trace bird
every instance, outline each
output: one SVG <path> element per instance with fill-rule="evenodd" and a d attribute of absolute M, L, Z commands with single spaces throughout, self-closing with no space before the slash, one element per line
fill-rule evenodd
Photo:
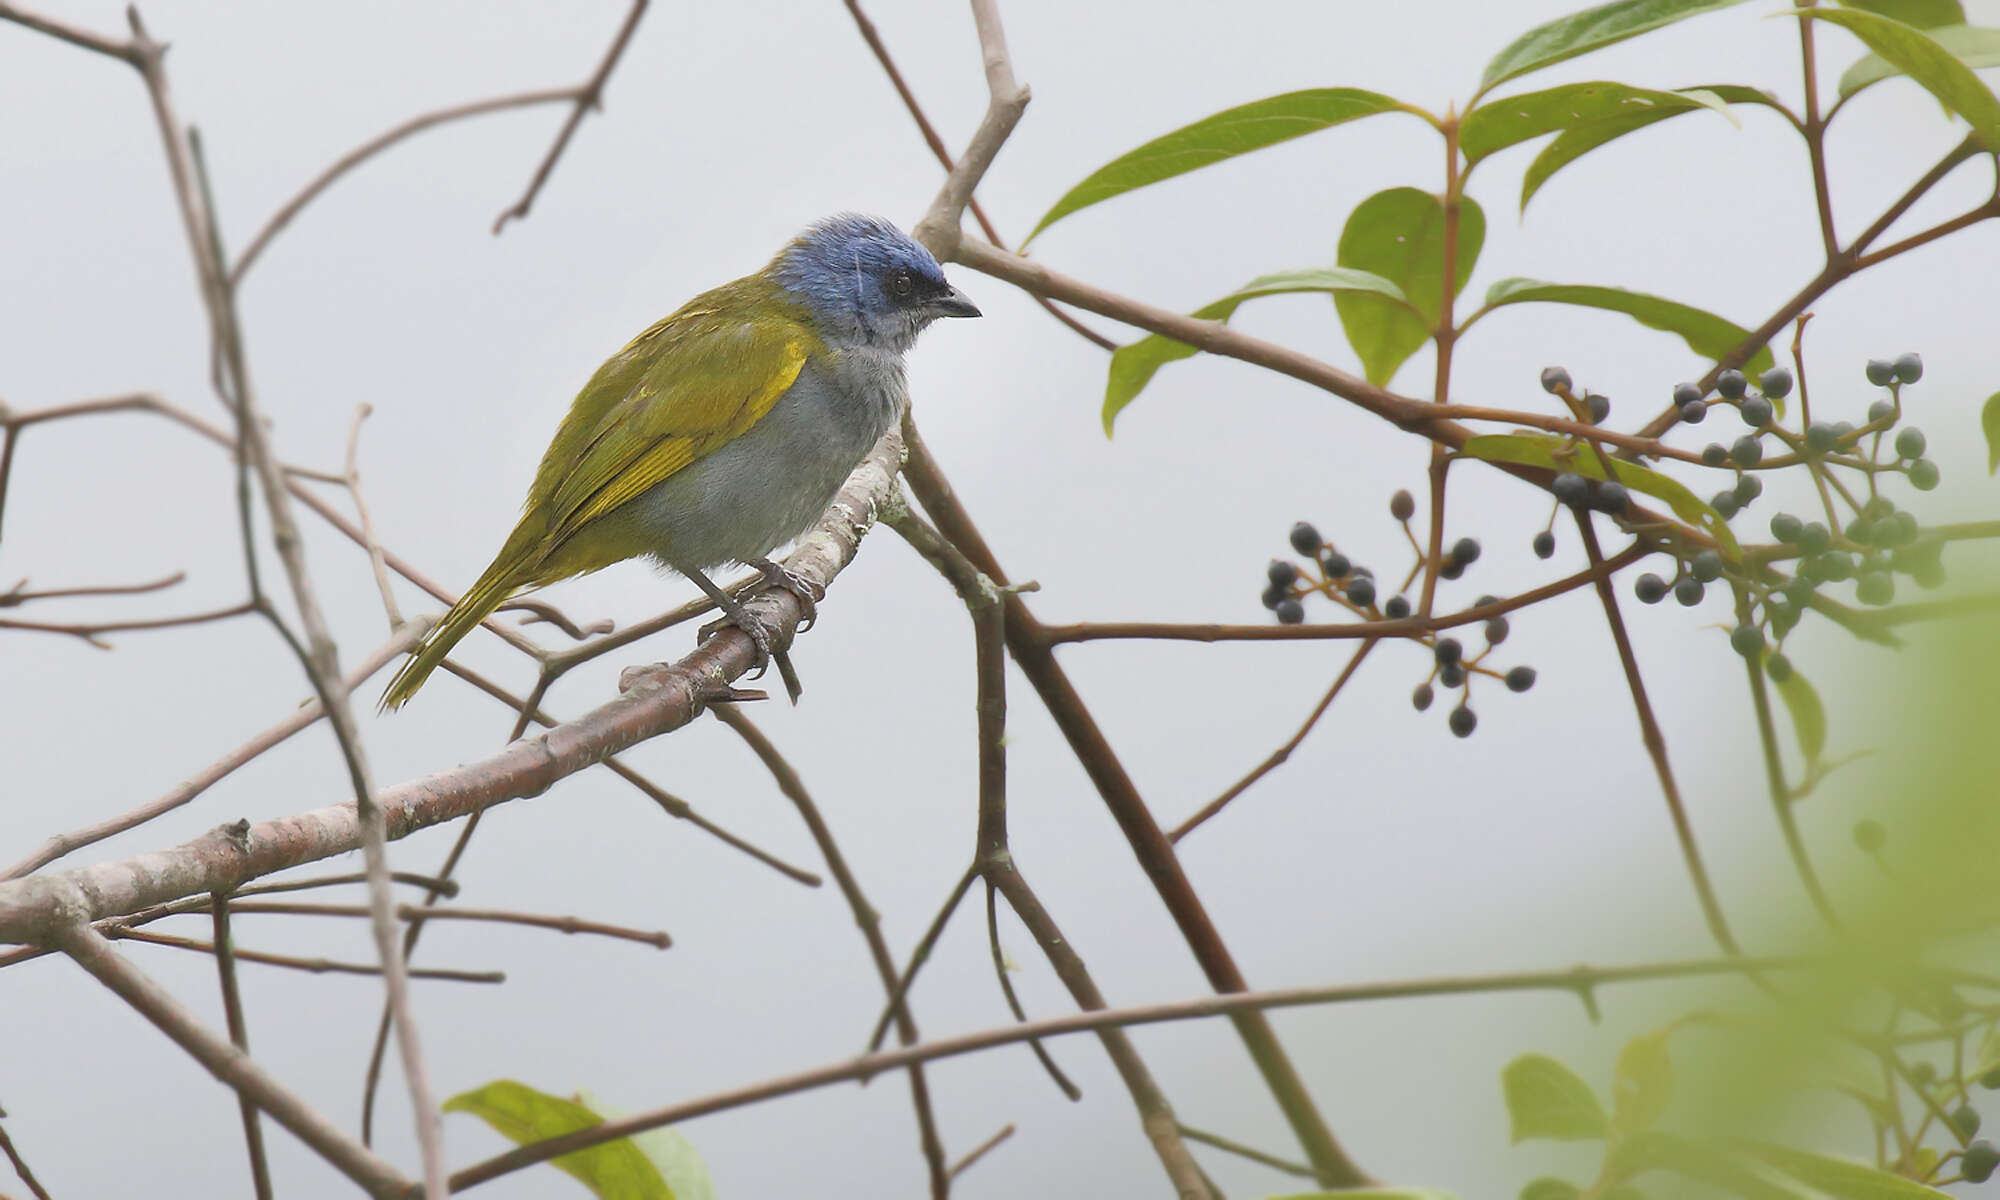
<path fill-rule="evenodd" d="M 384 691 L 382 710 L 404 706 L 464 635 L 519 593 L 643 556 L 695 583 L 726 615 L 700 635 L 734 624 L 754 643 L 758 674 L 773 658 L 773 631 L 713 582 L 707 572 L 736 561 L 759 571 L 761 587 L 796 593 L 810 622 L 821 589 L 767 557 L 812 526 L 861 459 L 900 418 L 908 400 L 904 357 L 924 329 L 937 319 L 979 317 L 979 308 L 948 281 L 933 254 L 884 218 L 841 212 L 806 227 L 757 272 L 700 294 L 644 331 L 597 369 L 571 403 L 537 469 L 518 522 L 492 561 L 415 649 Z M 800 693 L 782 649 L 776 653 L 793 704 Z"/>

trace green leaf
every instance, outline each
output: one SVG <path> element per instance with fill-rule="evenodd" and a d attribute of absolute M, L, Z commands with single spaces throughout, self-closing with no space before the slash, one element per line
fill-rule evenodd
<path fill-rule="evenodd" d="M 1973 1079 L 2000 1068 L 2000 1027 L 1996 1027 L 1984 1038 L 1973 1059 L 1964 1072 L 1966 1079 Z"/>
<path fill-rule="evenodd" d="M 1980 81 L 1973 71 L 1932 38 L 1909 25 L 1866 11 L 1815 9 L 1798 9 L 1799 18 L 1826 21 L 1848 29 L 1873 51 L 1934 95 L 1950 111 L 1969 121 L 1974 136 L 1989 150 L 2000 148 L 2000 99 Z"/>
<path fill-rule="evenodd" d="M 1489 309 L 1511 304 L 1538 302 L 1562 303 L 1624 313 L 1648 327 L 1680 336 L 1691 349 L 1705 359 L 1718 360 L 1749 338 L 1749 331 L 1709 312 L 1657 296 L 1605 286 L 1552 284 L 1523 278 L 1509 278 L 1496 283 L 1487 291 L 1486 304 Z M 1770 367 L 1774 361 L 1768 346 L 1759 348 L 1744 365 L 1745 372 L 1753 375 Z"/>
<path fill-rule="evenodd" d="M 1548 1138 L 1560 1140 L 1582 1140 L 1606 1137 L 1609 1129 L 1607 1117 L 1589 1086 L 1561 1062 L 1540 1054 L 1525 1054 L 1511 1061 L 1502 1072 L 1502 1085 L 1512 1129 L 1511 1140 L 1516 1143 L 1529 1138 Z"/>
<path fill-rule="evenodd" d="M 1482 91 L 1513 78 L 1696 15 L 1733 6 L 1742 0 L 1615 0 L 1542 24 L 1516 39 L 1490 61 L 1482 77 Z"/>
<path fill-rule="evenodd" d="M 1334 301 L 1347 336 L 1371 382 L 1381 385 L 1430 337 L 1439 317 L 1442 294 L 1445 209 L 1439 196 L 1407 186 L 1376 193 L 1356 207 L 1343 228 L 1337 254 L 1338 265 L 1375 274 L 1397 285 L 1406 301 L 1355 291 L 1336 292 Z M 1454 274 L 1456 288 L 1462 289 L 1469 278 L 1483 243 L 1485 220 L 1481 208 L 1468 197 L 1460 200 Z"/>
<path fill-rule="evenodd" d="M 578 1101 L 553 1096 L 513 1080 L 499 1080 L 448 1099 L 442 1106 L 444 1111 L 473 1113 L 517 1145 L 543 1140 L 599 1124 L 604 1117 Z M 600 1200 L 678 1200 L 659 1169 L 630 1138 L 622 1138 L 556 1157 L 550 1163 L 582 1182 Z"/>
<path fill-rule="evenodd" d="M 1360 118 L 1395 111 L 1416 111 L 1383 94 L 1352 88 L 1326 88 L 1285 93 L 1227 109 L 1155 139 L 1103 166 L 1068 191 L 1040 220 L 1023 245 L 1062 217 L 1127 192 L 1288 140 Z"/>
<path fill-rule="evenodd" d="M 1484 460 L 1573 472 L 1596 480 L 1606 478 L 1599 456 L 1587 447 L 1550 433 L 1482 435 L 1467 440 L 1460 453 Z M 1683 520 L 1701 527 L 1715 539 L 1726 559 L 1740 562 L 1741 549 L 1721 515 L 1675 479 L 1634 463 L 1614 458 L 1610 462 L 1619 483 L 1663 501 Z"/>
<path fill-rule="evenodd" d="M 1698 98 L 1693 94 L 1640 88 L 1614 82 L 1597 81 L 1564 85 L 1540 91 L 1490 101 L 1464 116 L 1459 143 L 1470 165 L 1495 152 L 1530 139 L 1604 121 L 1646 115 L 1655 119 L 1697 107 L 1710 107 L 1722 111 L 1722 101 L 1713 97 Z"/>
<path fill-rule="evenodd" d="M 667 1183 L 675 1200 L 716 1200 L 716 1190 L 704 1160 L 691 1141 L 675 1127 L 665 1126 L 630 1135 L 629 1140 L 653 1163 Z M 576 1100 L 607 1120 L 626 1114 L 602 1102 L 588 1091 L 579 1091 Z"/>
<path fill-rule="evenodd" d="M 1981 423 L 1989 451 L 1989 476 L 2000 468 L 2000 391 L 1987 398 L 1982 409 Z"/>
<path fill-rule="evenodd" d="M 1927 29 L 1966 22 L 1966 16 L 1960 0 L 1840 0 L 1843 7 L 1875 13 L 1921 29 Z"/>
<path fill-rule="evenodd" d="M 1776 108 L 1778 103 L 1771 93 L 1738 85 L 1713 85 L 1679 90 L 1678 94 L 1695 103 L 1677 107 L 1661 105 L 1647 110 L 1629 112 L 1566 130 L 1541 151 L 1531 163 L 1524 176 L 1520 206 L 1524 210 L 1529 200 L 1558 170 L 1600 146 L 1660 121 L 1705 107 L 1713 107 L 1702 98 L 1709 97 L 1722 104 L 1757 104 Z"/>
<path fill-rule="evenodd" d="M 1667 1045 L 1669 1030 L 1662 1030 L 1651 1034 L 1633 1038 L 1622 1048 L 1614 1070 L 1613 1090 L 1615 1127 L 1621 1135 L 1628 1135 L 1650 1128 L 1664 1111 L 1674 1091 L 1674 1073 Z"/>
<path fill-rule="evenodd" d="M 1578 1186 L 1565 1179 L 1545 1176 L 1533 1180 L 1524 1186 L 1519 1195 L 1518 1200 L 1580 1200 L 1582 1193 Z"/>
<path fill-rule="evenodd" d="M 1785 680 L 1773 683 L 1789 713 L 1804 756 L 1809 765 L 1818 761 L 1824 751 L 1827 731 L 1824 707 L 1814 688 L 1794 667 Z"/>
<path fill-rule="evenodd" d="M 1227 321 L 1241 304 L 1250 299 L 1286 293 L 1358 291 L 1369 292 L 1406 305 L 1402 291 L 1391 281 L 1368 272 L 1338 267 L 1290 271 L 1260 277 L 1235 292 L 1194 311 L 1190 316 L 1207 320 Z M 1158 334 L 1117 349 L 1111 359 L 1102 414 L 1105 433 L 1109 436 L 1117 415 L 1136 398 L 1161 366 L 1200 353 L 1197 348 Z"/>
<path fill-rule="evenodd" d="M 1819 1196 L 1793 1185 L 1791 1181 L 1753 1161 L 1745 1161 L 1712 1146 L 1655 1130 L 1644 1132 L 1618 1144 L 1611 1157 L 1610 1168 L 1621 1177 L 1651 1170 L 1667 1170 L 1717 1187 L 1729 1194 L 1756 1200 L 1822 1200 Z"/>
<path fill-rule="evenodd" d="M 2000 29 L 1957 24 L 1928 29 L 1929 36 L 1941 47 L 1970 69 L 2000 66 Z M 1878 54 L 1869 54 L 1856 62 L 1843 73 L 1838 84 L 1838 94 L 1845 98 L 1879 81 L 1903 74 L 1902 70 Z"/>
<path fill-rule="evenodd" d="M 1747 1142 L 1740 1145 L 1743 1151 L 1818 1191 L 1847 1200 L 1936 1200 L 1949 1194 L 1861 1162 L 1824 1156 L 1777 1145 Z"/>

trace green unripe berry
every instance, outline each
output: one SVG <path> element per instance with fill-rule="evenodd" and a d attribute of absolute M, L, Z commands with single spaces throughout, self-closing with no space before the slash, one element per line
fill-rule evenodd
<path fill-rule="evenodd" d="M 1774 409 L 1770 400 L 1759 397 L 1751 397 L 1742 401 L 1739 407 L 1739 414 L 1746 424 L 1754 428 L 1762 428 L 1768 426 L 1774 418 Z"/>
<path fill-rule="evenodd" d="M 1936 1081 L 1937 1076 L 1935 1067 L 1929 1062 L 1919 1061 L 1910 1064 L 1909 1073 L 1912 1079 L 1920 1086 L 1927 1087 Z"/>
<path fill-rule="evenodd" d="M 1865 374 L 1868 382 L 1877 386 L 1887 386 L 1895 377 L 1894 366 L 1890 361 L 1877 359 L 1868 361 L 1865 368 Z"/>
<path fill-rule="evenodd" d="M 1297 598 L 1287 597 L 1279 602 L 1274 609 L 1277 618 L 1282 624 L 1295 625 L 1303 622 L 1305 615 L 1302 605 Z"/>
<path fill-rule="evenodd" d="M 1914 384 L 1923 377 L 1923 363 L 1920 355 L 1914 352 L 1906 352 L 1893 361 L 1892 368 L 1895 379 L 1901 384 Z"/>
<path fill-rule="evenodd" d="M 1996 1067 L 1982 1075 L 1979 1080 L 1981 1086 L 1987 1090 L 2000 1090 L 2000 1067 Z"/>
<path fill-rule="evenodd" d="M 1713 442 L 1704 446 L 1701 452 L 1701 458 L 1704 465 L 1711 467 L 1721 467 L 1728 461 L 1729 453 L 1725 447 L 1718 443 Z"/>
<path fill-rule="evenodd" d="M 1765 396 L 1775 399 L 1780 399 L 1788 395 L 1793 385 L 1793 376 L 1790 370 L 1781 366 L 1775 366 L 1761 374 L 1759 381 L 1759 388 Z"/>
<path fill-rule="evenodd" d="M 1848 554 L 1841 552 L 1828 552 L 1815 557 L 1813 561 L 1816 576 L 1823 580 L 1834 582 L 1843 581 L 1853 576 L 1855 572 L 1853 560 Z"/>
<path fill-rule="evenodd" d="M 1985 1140 L 1975 1141 L 1963 1151 L 1960 1162 L 1961 1174 L 1967 1182 L 1982 1183 L 1989 1179 L 2000 1162 L 2000 1148 Z"/>
<path fill-rule="evenodd" d="M 1789 680 L 1793 674 L 1793 669 L 1788 659 L 1783 654 L 1772 654 L 1765 661 L 1765 669 L 1768 676 L 1772 681 L 1781 684 Z"/>
<path fill-rule="evenodd" d="M 1559 366 L 1544 367 L 1540 373 L 1540 382 L 1543 389 L 1547 392 L 1554 394 L 1570 389 L 1572 385 L 1572 380 L 1567 370 Z"/>
<path fill-rule="evenodd" d="M 1704 583 L 1689 576 L 1683 578 L 1674 586 L 1673 593 L 1678 603 L 1685 607 L 1692 607 L 1700 603 L 1705 593 Z"/>
<path fill-rule="evenodd" d="M 1685 382 L 1675 386 L 1672 395 L 1672 403 L 1677 407 L 1683 408 L 1692 403 L 1700 403 L 1703 398 L 1703 393 L 1697 385 L 1691 382 Z"/>
<path fill-rule="evenodd" d="M 1427 710 L 1434 701 L 1434 691 L 1431 685 L 1427 682 L 1417 686 L 1412 695 L 1412 703 L 1415 709 L 1420 712 Z"/>
<path fill-rule="evenodd" d="M 1453 734 L 1462 739 L 1470 736 L 1476 728 L 1477 718 L 1473 711 L 1462 704 L 1451 712 L 1448 723 Z"/>
<path fill-rule="evenodd" d="M 1968 1103 L 1959 1105 L 1950 1115 L 1951 1123 L 1961 1136 L 1969 1138 L 1977 1133 L 1982 1123 L 1981 1114 Z"/>
<path fill-rule="evenodd" d="M 1833 450 L 1837 441 L 1837 434 L 1833 425 L 1823 421 L 1813 421 L 1805 431 L 1806 448 L 1812 453 L 1823 454 Z"/>
<path fill-rule="evenodd" d="M 1907 472 L 1910 483 L 1919 491 L 1930 491 L 1937 487 L 1941 478 L 1939 469 L 1933 460 L 1919 458 L 1910 464 Z"/>
<path fill-rule="evenodd" d="M 1886 831 L 1880 823 L 1871 819 L 1865 819 L 1856 823 L 1853 829 L 1853 836 L 1856 846 L 1863 852 L 1871 855 L 1879 853 L 1886 846 Z"/>
<path fill-rule="evenodd" d="M 1886 605 L 1893 600 L 1895 591 L 1893 578 L 1887 571 L 1871 571 L 1861 574 L 1857 583 L 1856 597 L 1859 602 L 1873 606 Z"/>
<path fill-rule="evenodd" d="M 1715 386 L 1716 392 L 1725 399 L 1737 400 L 1743 397 L 1747 388 L 1747 380 L 1742 371 L 1732 368 L 1723 371 L 1718 375 Z"/>
<path fill-rule="evenodd" d="M 1289 535 L 1290 544 L 1295 551 L 1303 555 L 1317 555 L 1322 545 L 1322 540 L 1316 528 L 1311 523 L 1300 521 L 1293 526 Z"/>
<path fill-rule="evenodd" d="M 1771 517 L 1769 528 L 1774 539 L 1781 543 L 1792 544 L 1798 541 L 1803 531 L 1803 523 L 1800 518 L 1790 513 L 1780 512 Z"/>
<path fill-rule="evenodd" d="M 1507 672 L 1504 678 L 1506 686 L 1515 693 L 1524 693 L 1532 688 L 1537 678 L 1537 672 L 1530 666 L 1523 665 L 1514 667 Z"/>
<path fill-rule="evenodd" d="M 1730 635 L 1731 646 L 1739 654 L 1749 659 L 1755 660 L 1761 656 L 1764 646 L 1761 630 L 1755 624 L 1744 624 L 1733 629 Z"/>
<path fill-rule="evenodd" d="M 1804 525 L 1798 541 L 1801 550 L 1809 554 L 1823 553 L 1831 544 L 1831 533 L 1825 525 L 1818 521 L 1811 521 Z"/>
<path fill-rule="evenodd" d="M 1660 575 L 1648 572 L 1639 576 L 1634 585 L 1635 596 L 1642 602 L 1649 605 L 1658 603 L 1665 597 L 1669 589 L 1668 584 Z"/>
<path fill-rule="evenodd" d="M 1871 403 L 1867 410 L 1867 422 L 1872 425 L 1881 424 L 1885 425 L 1893 423 L 1893 419 L 1896 415 L 1896 405 L 1892 400 L 1880 399 Z"/>
<path fill-rule="evenodd" d="M 1715 549 L 1706 549 L 1697 553 L 1690 561 L 1689 568 L 1693 577 L 1705 583 L 1713 581 L 1721 575 L 1723 567 L 1722 555 Z"/>
<path fill-rule="evenodd" d="M 1920 428 L 1913 426 L 1906 426 L 1897 434 L 1894 443 L 1897 454 L 1904 459 L 1918 459 L 1922 457 L 1927 445 L 1927 439 Z"/>
<path fill-rule="evenodd" d="M 1556 539 L 1551 531 L 1545 530 L 1537 533 L 1532 542 L 1533 551 L 1538 558 L 1545 559 L 1551 558 L 1556 548 Z"/>
<path fill-rule="evenodd" d="M 1851 438 L 1857 427 L 1850 421 L 1843 420 L 1834 422 L 1834 432 L 1837 440 L 1840 444 L 1851 447 Z"/>

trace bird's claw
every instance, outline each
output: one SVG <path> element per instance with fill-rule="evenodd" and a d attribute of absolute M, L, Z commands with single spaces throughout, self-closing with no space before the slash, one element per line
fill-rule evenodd
<path fill-rule="evenodd" d="M 755 650 L 752 672 L 749 677 L 753 679 L 762 676 L 768 668 L 773 657 L 772 632 L 766 624 L 746 611 L 739 616 L 725 616 L 703 626 L 697 631 L 698 644 L 707 642 L 724 628 L 736 628 L 743 632 L 752 643 Z"/>
<path fill-rule="evenodd" d="M 763 588 L 784 590 L 798 598 L 804 614 L 797 630 L 803 633 L 817 621 L 817 602 L 825 597 L 825 588 L 783 565 L 767 559 L 759 559 L 748 564 L 763 576 Z"/>

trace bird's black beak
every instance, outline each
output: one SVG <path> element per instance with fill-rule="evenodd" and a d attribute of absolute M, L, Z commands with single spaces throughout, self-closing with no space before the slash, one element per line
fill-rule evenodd
<path fill-rule="evenodd" d="M 934 314 L 943 317 L 956 317 L 969 318 L 982 316 L 980 309 L 966 296 L 953 286 L 945 294 L 930 301 L 929 307 Z"/>

